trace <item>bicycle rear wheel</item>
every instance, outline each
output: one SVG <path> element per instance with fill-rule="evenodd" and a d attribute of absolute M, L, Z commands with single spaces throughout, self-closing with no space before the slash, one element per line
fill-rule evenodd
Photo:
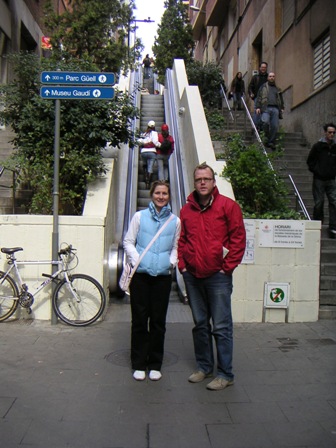
<path fill-rule="evenodd" d="M 0 270 L 0 322 L 4 321 L 14 314 L 18 306 L 18 294 L 19 296 L 18 288 L 14 280 L 9 276 L 5 277 L 5 273 Z"/>
<path fill-rule="evenodd" d="M 58 284 L 53 295 L 53 307 L 56 314 L 63 322 L 73 326 L 86 326 L 96 321 L 102 314 L 104 310 L 106 302 L 106 297 L 102 286 L 93 278 L 84 274 L 75 274 L 69 277 L 69 283 L 65 280 Z"/>

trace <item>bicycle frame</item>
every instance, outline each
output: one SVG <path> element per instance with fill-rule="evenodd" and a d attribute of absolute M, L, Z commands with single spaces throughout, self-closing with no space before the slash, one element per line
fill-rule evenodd
<path fill-rule="evenodd" d="M 5 273 L 3 280 L 13 271 L 13 277 L 19 287 L 19 293 L 21 292 L 25 284 L 19 271 L 19 266 L 32 265 L 49 265 L 54 266 L 56 265 L 60 267 L 56 272 L 50 275 L 48 274 L 41 274 L 49 277 L 44 281 L 33 291 L 29 291 L 31 295 L 35 298 L 37 294 L 54 280 L 61 274 L 68 284 L 69 283 L 69 279 L 65 265 L 65 264 L 62 258 L 58 261 L 49 260 L 39 261 L 18 261 L 15 257 L 11 256 L 7 258 L 8 260 L 9 267 Z M 18 296 L 15 300 L 19 300 Z"/>
<path fill-rule="evenodd" d="M 78 258 L 73 247 L 69 245 L 58 252 L 59 260 L 45 260 L 41 261 L 33 260 L 17 260 L 15 253 L 24 249 L 20 247 L 8 248 L 1 248 L 1 252 L 6 254 L 8 267 L 6 271 L 1 270 L 0 287 L 0 322 L 7 320 L 14 314 L 19 305 L 27 310 L 28 314 L 31 314 L 35 296 L 43 289 L 53 281 L 57 283 L 52 290 L 51 296 L 52 308 L 60 320 L 69 325 L 80 327 L 92 324 L 98 320 L 104 311 L 106 303 L 106 296 L 102 286 L 97 280 L 86 274 L 74 273 L 70 274 L 78 265 Z M 38 273 L 33 276 L 26 276 L 29 281 L 33 278 L 37 280 L 34 285 L 32 293 L 20 272 L 20 266 L 30 266 L 48 265 L 56 266 L 57 271 L 51 274 Z M 40 283 L 42 276 L 48 277 Z"/>

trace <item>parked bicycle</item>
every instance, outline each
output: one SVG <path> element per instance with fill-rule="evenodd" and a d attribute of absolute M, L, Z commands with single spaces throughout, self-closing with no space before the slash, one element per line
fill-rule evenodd
<path fill-rule="evenodd" d="M 1 252 L 5 254 L 8 261 L 9 266 L 6 272 L 0 271 L 0 323 L 13 315 L 19 305 L 27 310 L 30 315 L 35 296 L 43 289 L 53 281 L 57 284 L 53 292 L 52 299 L 53 308 L 59 319 L 68 324 L 74 326 L 86 326 L 96 321 L 102 314 L 104 310 L 106 302 L 106 297 L 103 289 L 99 282 L 92 277 L 84 274 L 76 274 L 70 275 L 69 272 L 77 267 L 78 263 L 78 258 L 76 254 L 76 250 L 69 244 L 58 252 L 59 260 L 35 261 L 18 261 L 15 256 L 16 252 L 23 251 L 22 247 L 1 248 Z M 28 265 L 41 265 L 43 264 L 58 265 L 57 271 L 52 274 L 42 274 L 42 276 L 48 278 L 40 284 L 34 292 L 30 292 L 26 283 L 24 283 L 19 271 L 19 266 Z"/>

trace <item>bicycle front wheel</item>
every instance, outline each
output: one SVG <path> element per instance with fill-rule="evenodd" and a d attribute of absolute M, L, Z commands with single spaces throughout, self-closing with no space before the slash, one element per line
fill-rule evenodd
<path fill-rule="evenodd" d="M 84 274 L 75 274 L 69 277 L 69 283 L 65 280 L 58 284 L 53 295 L 53 307 L 56 314 L 63 322 L 73 326 L 86 326 L 96 321 L 102 314 L 104 310 L 106 302 L 106 297 L 102 286 L 93 278 Z"/>
<path fill-rule="evenodd" d="M 0 322 L 4 321 L 14 314 L 18 306 L 18 294 L 19 296 L 18 288 L 14 280 L 9 276 L 5 276 L 4 272 L 0 271 Z"/>

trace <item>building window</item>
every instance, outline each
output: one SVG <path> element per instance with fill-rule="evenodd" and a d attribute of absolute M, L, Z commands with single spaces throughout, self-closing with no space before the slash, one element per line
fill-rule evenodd
<path fill-rule="evenodd" d="M 314 46 L 314 78 L 313 83 L 314 91 L 320 87 L 329 80 L 330 76 L 330 36 L 329 34 L 326 36 Z"/>

